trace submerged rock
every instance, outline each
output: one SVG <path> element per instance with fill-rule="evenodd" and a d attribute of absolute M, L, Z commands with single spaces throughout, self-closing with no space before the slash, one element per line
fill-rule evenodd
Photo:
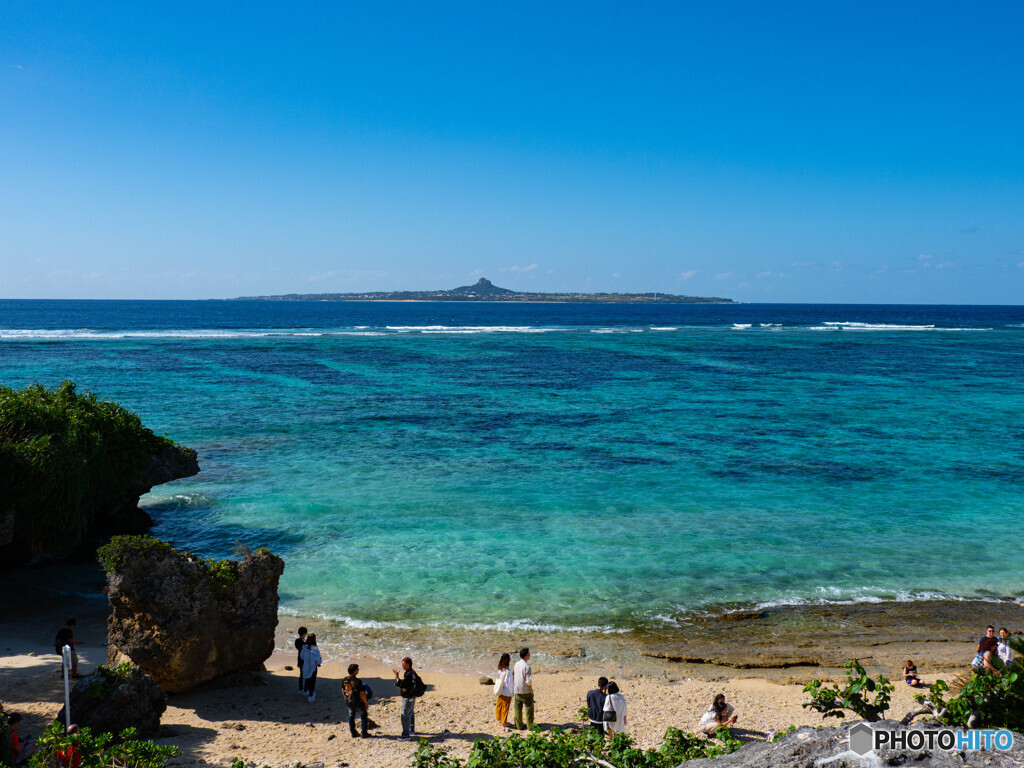
<path fill-rule="evenodd" d="M 113 669 L 102 667 L 77 682 L 70 692 L 70 702 L 72 721 L 82 727 L 89 727 L 95 733 L 109 733 L 117 735 L 123 730 L 130 727 L 136 728 L 141 736 L 151 736 L 159 730 L 161 717 L 167 706 L 165 693 L 150 675 L 146 674 L 137 666 L 124 665 Z M 65 709 L 61 708 L 57 718 L 61 722 L 65 722 Z"/>
<path fill-rule="evenodd" d="M 163 542 L 145 537 L 124 536 L 115 538 L 98 553 L 107 573 L 112 614 L 108 620 L 108 663 L 115 664 L 128 659 L 143 669 L 169 693 L 183 692 L 221 676 L 244 670 L 263 670 L 263 662 L 273 653 L 278 604 L 278 582 L 284 568 L 283 560 L 264 549 L 248 554 L 240 561 L 211 561 L 177 550 Z"/>

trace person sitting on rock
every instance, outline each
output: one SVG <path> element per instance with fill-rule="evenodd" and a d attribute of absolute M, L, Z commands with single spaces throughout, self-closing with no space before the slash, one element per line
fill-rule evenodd
<path fill-rule="evenodd" d="M 316 701 L 316 696 L 315 691 L 316 685 L 317 671 L 322 663 L 322 657 L 317 645 L 315 633 L 310 633 L 307 637 L 305 646 L 302 652 L 302 670 L 305 683 L 305 691 L 308 696 L 308 701 L 311 703 Z"/>
<path fill-rule="evenodd" d="M 1006 665 L 1010 663 L 1012 659 L 1012 650 L 1006 642 L 1009 636 L 1009 632 L 1006 627 L 1001 627 L 998 632 L 997 650 L 997 654 L 1002 661 Z"/>
<path fill-rule="evenodd" d="M 738 716 L 734 715 L 734 707 L 726 703 L 724 694 L 718 694 L 714 699 L 712 704 L 702 717 L 698 725 L 698 730 L 708 736 L 713 736 L 719 727 L 733 724 L 737 722 Z"/>
<path fill-rule="evenodd" d="M 976 656 L 972 661 L 972 666 L 976 672 L 987 671 L 995 671 L 996 669 L 992 662 L 992 657 L 996 652 L 998 644 L 994 637 L 986 637 L 981 640 L 978 647 L 978 652 Z"/>
<path fill-rule="evenodd" d="M 925 685 L 918 676 L 916 667 L 911 659 L 907 659 L 903 672 L 903 677 L 906 684 L 913 687 L 917 687 Z"/>

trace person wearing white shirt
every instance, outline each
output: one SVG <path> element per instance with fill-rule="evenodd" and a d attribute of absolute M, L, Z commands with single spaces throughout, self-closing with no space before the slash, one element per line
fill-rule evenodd
<path fill-rule="evenodd" d="M 1011 649 L 1006 642 L 1008 638 L 1009 634 L 1008 630 L 1004 627 L 1000 628 L 998 633 L 999 635 L 997 649 L 997 654 L 1004 664 L 1009 664 L 1012 659 L 1012 653 Z"/>
<path fill-rule="evenodd" d="M 610 736 L 617 733 L 622 733 L 628 730 L 627 709 L 627 704 L 616 683 L 613 681 L 608 683 L 604 707 L 604 724 L 605 732 Z"/>
<path fill-rule="evenodd" d="M 514 674 L 510 666 L 510 654 L 504 652 L 498 662 L 498 678 L 494 686 L 494 691 L 497 697 L 496 706 L 496 719 L 502 727 L 508 729 L 507 717 L 514 694 Z"/>
<path fill-rule="evenodd" d="M 315 633 L 310 633 L 307 637 L 305 645 L 301 652 L 303 674 L 305 691 L 308 695 L 308 701 L 312 703 L 316 701 L 315 689 L 318 669 L 322 663 L 322 656 L 317 646 Z"/>
<path fill-rule="evenodd" d="M 528 648 L 523 648 L 520 652 L 520 660 L 516 663 L 513 671 L 514 677 L 513 685 L 514 697 L 514 716 L 515 728 L 521 730 L 532 727 L 534 723 L 534 694 L 532 684 L 532 672 L 529 664 L 530 652 Z M 524 706 L 526 710 L 526 721 L 524 726 L 523 713 Z"/>

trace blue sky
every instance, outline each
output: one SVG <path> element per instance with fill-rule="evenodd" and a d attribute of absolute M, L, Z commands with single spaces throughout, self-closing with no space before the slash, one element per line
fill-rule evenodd
<path fill-rule="evenodd" d="M 268 293 L 443 288 L 471 282 L 482 275 L 516 290 L 665 291 L 751 301 L 961 303 L 1023 303 L 1024 262 L 1024 5 L 1017 0 L 974 4 L 930 2 L 510 3 L 57 3 L 9 1 L 0 4 L 0 298 L 211 298 Z"/>

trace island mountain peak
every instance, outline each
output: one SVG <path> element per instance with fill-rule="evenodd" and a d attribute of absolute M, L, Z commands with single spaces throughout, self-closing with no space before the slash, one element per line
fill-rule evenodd
<path fill-rule="evenodd" d="M 716 297 L 701 297 L 677 295 L 661 292 L 639 293 L 586 293 L 520 292 L 496 286 L 488 278 L 480 277 L 475 284 L 444 290 L 422 291 L 387 291 L 356 293 L 293 294 L 281 295 L 239 297 L 246 300 L 309 301 L 428 301 L 507 302 L 586 303 L 732 303 L 731 299 Z"/>

